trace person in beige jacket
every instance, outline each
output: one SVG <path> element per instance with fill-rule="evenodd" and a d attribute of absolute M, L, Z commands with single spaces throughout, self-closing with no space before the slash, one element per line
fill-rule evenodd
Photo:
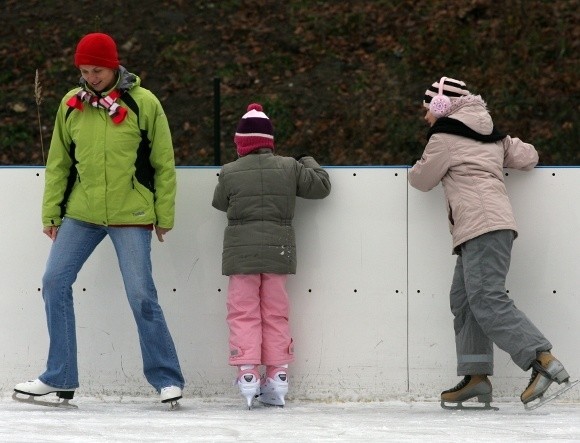
<path fill-rule="evenodd" d="M 431 190 L 441 182 L 445 196 L 450 230 L 453 241 L 453 254 L 458 255 L 450 293 L 450 301 L 456 338 L 457 374 L 465 377 L 458 385 L 441 393 L 441 406 L 453 409 L 464 408 L 462 402 L 475 397 L 489 409 L 492 398 L 492 387 L 488 377 L 493 374 L 493 344 L 510 354 L 513 361 L 524 371 L 532 369 L 532 375 L 528 386 L 520 397 L 527 409 L 544 401 L 543 395 L 553 381 L 569 386 L 569 375 L 562 365 L 550 352 L 552 345 L 524 313 L 517 309 L 506 293 L 505 282 L 510 263 L 512 243 L 517 236 L 517 227 L 503 178 L 503 167 L 529 171 L 538 163 L 538 154 L 533 145 L 500 133 L 496 128 L 481 96 L 471 94 L 464 82 L 444 77 L 432 84 L 425 94 L 424 105 L 427 109 L 425 119 L 431 127 L 428 133 L 428 142 L 421 157 L 409 171 L 408 178 L 410 185 L 424 192 Z"/>

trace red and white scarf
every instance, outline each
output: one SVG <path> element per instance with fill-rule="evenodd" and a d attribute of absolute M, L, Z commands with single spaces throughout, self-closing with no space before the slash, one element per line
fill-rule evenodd
<path fill-rule="evenodd" d="M 103 98 L 85 90 L 81 90 L 67 101 L 67 105 L 82 111 L 84 102 L 88 103 L 97 108 L 102 108 L 106 110 L 115 124 L 120 124 L 125 118 L 128 111 L 117 103 L 117 99 L 121 96 L 121 92 L 117 88 Z"/>

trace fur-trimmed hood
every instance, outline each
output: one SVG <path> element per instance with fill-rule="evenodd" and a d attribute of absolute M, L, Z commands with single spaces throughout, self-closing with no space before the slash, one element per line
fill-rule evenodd
<path fill-rule="evenodd" d="M 480 95 L 468 95 L 451 100 L 451 109 L 449 113 L 446 117 L 457 119 L 476 132 L 484 135 L 488 135 L 492 133 L 494 125 L 486 103 Z"/>

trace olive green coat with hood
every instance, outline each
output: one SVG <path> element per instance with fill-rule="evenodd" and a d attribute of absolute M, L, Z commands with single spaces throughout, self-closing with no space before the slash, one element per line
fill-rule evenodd
<path fill-rule="evenodd" d="M 218 209 L 227 212 L 228 225 L 225 229 L 223 245 L 222 270 L 223 275 L 268 273 L 279 274 L 295 274 L 297 265 L 295 233 L 292 225 L 296 196 L 309 199 L 322 199 L 330 193 L 331 186 L 328 174 L 311 156 L 302 157 L 298 162 L 295 158 L 274 155 L 270 149 L 260 149 L 223 166 L 219 176 L 219 181 L 214 191 L 213 206 Z"/>
<path fill-rule="evenodd" d="M 140 86 L 140 78 L 120 66 L 119 77 L 116 87 L 124 94 L 116 101 L 128 111 L 127 117 L 119 124 L 115 124 L 105 109 L 97 108 L 85 103 L 81 111 L 70 107 L 65 103 L 81 89 L 76 88 L 68 92 L 60 103 L 47 161 L 42 214 L 43 226 L 60 226 L 63 216 L 98 225 L 156 225 L 163 228 L 172 229 L 174 222 L 176 179 L 173 147 L 168 122 L 159 100 L 148 90 Z M 86 88 L 86 83 L 81 78 L 81 88 Z"/>

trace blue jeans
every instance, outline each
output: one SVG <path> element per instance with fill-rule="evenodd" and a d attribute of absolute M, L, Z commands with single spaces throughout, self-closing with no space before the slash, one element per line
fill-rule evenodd
<path fill-rule="evenodd" d="M 145 377 L 158 392 L 161 388 L 173 385 L 183 388 L 184 382 L 174 344 L 157 298 L 157 293 L 153 280 L 150 254 L 152 233 L 147 229 L 139 227 L 107 227 L 65 218 L 51 249 L 43 279 L 43 287 L 42 294 L 44 299 L 50 343 L 46 370 L 38 379 L 54 388 L 71 389 L 79 387 L 78 377 L 76 336 L 72 286 L 85 262 L 105 236 L 109 235 L 115 248 L 129 303 L 137 325 Z"/>

